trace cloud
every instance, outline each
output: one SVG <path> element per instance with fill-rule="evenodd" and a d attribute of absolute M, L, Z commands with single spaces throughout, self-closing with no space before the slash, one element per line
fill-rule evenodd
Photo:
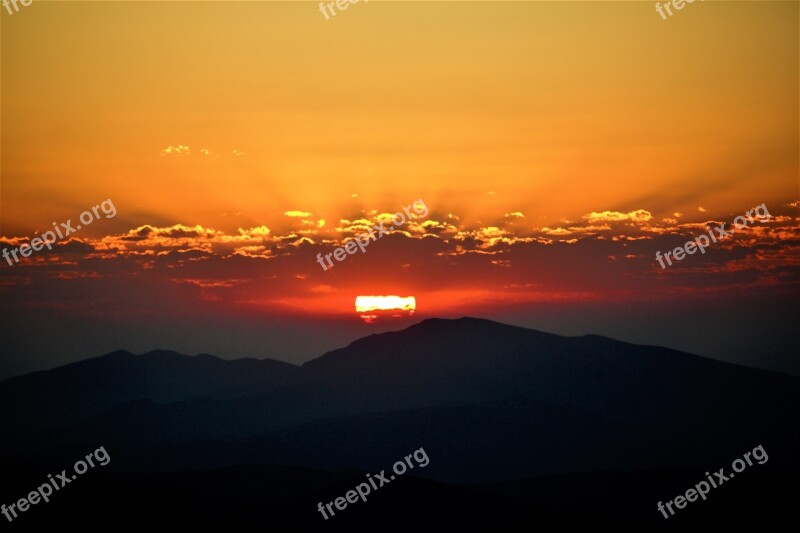
<path fill-rule="evenodd" d="M 164 149 L 160 151 L 160 155 L 163 156 L 175 155 L 176 156 L 190 156 L 191 152 L 189 147 L 184 145 L 180 145 L 176 146 L 169 146 Z"/>
<path fill-rule="evenodd" d="M 583 216 L 583 218 L 591 222 L 622 222 L 626 221 L 635 222 L 646 222 L 652 219 L 652 215 L 649 211 L 642 209 L 625 213 L 614 211 L 592 212 Z"/>
<path fill-rule="evenodd" d="M 171 281 L 178 284 L 182 283 L 194 285 L 203 288 L 229 288 L 245 282 L 245 280 L 237 279 L 222 280 L 206 279 L 190 279 L 172 278 Z"/>
<path fill-rule="evenodd" d="M 551 229 L 546 227 L 541 229 L 541 231 L 549 235 L 557 236 L 564 235 L 571 235 L 573 232 L 569 230 L 559 227 L 555 229 Z"/>
<path fill-rule="evenodd" d="M 30 288 L 55 286 L 68 308 L 78 284 L 117 288 L 117 293 L 135 299 L 146 293 L 155 301 L 182 301 L 191 310 L 199 301 L 228 306 L 255 305 L 284 310 L 290 300 L 296 303 L 295 309 L 335 309 L 344 296 L 363 287 L 366 272 L 380 272 L 390 277 L 407 276 L 423 291 L 456 290 L 475 283 L 474 292 L 487 299 L 502 298 L 498 288 L 529 283 L 533 272 L 541 290 L 514 293 L 514 301 L 601 298 L 622 290 L 668 298 L 695 279 L 705 287 L 729 287 L 746 282 L 763 289 L 767 278 L 781 282 L 777 287 L 798 284 L 796 255 L 800 245 L 799 217 L 784 204 L 785 213 L 777 209 L 770 221 L 751 225 L 724 242 L 671 267 L 666 282 L 653 258 L 656 250 L 670 250 L 705 231 L 705 222 L 649 219 L 649 211 L 594 212 L 576 221 L 537 228 L 519 224 L 506 224 L 505 209 L 483 223 L 454 223 L 459 217 L 453 213 L 412 220 L 358 256 L 358 260 L 337 265 L 336 276 L 321 270 L 315 259 L 371 227 L 386 214 L 381 210 L 355 212 L 324 226 L 304 211 L 291 212 L 289 227 L 258 225 L 234 230 L 184 224 L 162 226 L 147 224 L 98 238 L 88 236 L 59 243 L 50 253 L 44 252 L 6 270 L 14 283 L 0 282 L 0 293 L 26 303 Z M 0 237 L 4 246 L 18 247 L 28 237 Z M 632 289 L 631 278 L 643 281 Z"/>
<path fill-rule="evenodd" d="M 285 211 L 284 214 L 285 216 L 299 218 L 303 218 L 311 216 L 312 213 L 304 211 L 295 210 L 291 210 L 289 211 Z"/>
<path fill-rule="evenodd" d="M 271 257 L 271 252 L 266 246 L 260 245 L 254 245 L 250 246 L 246 246 L 238 247 L 234 249 L 233 254 L 246 257 L 253 258 L 265 259 Z"/>

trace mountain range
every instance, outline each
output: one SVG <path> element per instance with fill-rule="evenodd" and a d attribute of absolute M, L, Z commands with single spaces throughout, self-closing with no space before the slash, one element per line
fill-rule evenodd
<path fill-rule="evenodd" d="M 555 521 L 603 518 L 611 522 L 660 522 L 654 504 L 696 484 L 703 471 L 722 467 L 761 444 L 771 459 L 751 476 L 764 476 L 772 494 L 798 471 L 800 378 L 739 366 L 659 347 L 634 345 L 599 336 L 565 337 L 474 318 L 429 319 L 400 331 L 368 336 L 299 366 L 272 360 L 245 359 L 228 361 L 208 355 L 188 356 L 162 350 L 137 356 L 123 351 L 0 382 L 0 458 L 20 483 L 37 473 L 57 471 L 102 445 L 114 459 L 98 476 L 121 494 L 131 494 L 131 487 L 172 487 L 194 503 L 209 496 L 195 494 L 202 481 L 221 478 L 218 499 L 247 502 L 236 479 L 264 485 L 262 501 L 285 502 L 275 507 L 285 524 L 301 524 L 305 520 L 330 526 L 315 513 L 316 500 L 304 498 L 344 484 L 358 473 L 379 471 L 423 446 L 431 462 L 403 480 L 403 501 L 415 501 L 418 491 L 435 494 L 458 509 L 465 500 L 483 501 L 500 516 L 516 520 L 530 509 Z M 632 509 L 613 499 L 598 510 L 595 500 L 604 499 L 609 487 L 642 503 Z M 560 503 L 548 495 L 548 485 L 567 499 Z M 254 511 L 244 503 L 237 517 L 243 520 Z M 206 511 L 204 520 L 235 520 Z M 393 508 L 388 496 L 381 493 L 382 506 Z M 483 511 L 488 524 L 497 524 L 493 514 Z M 380 508 L 377 504 L 361 516 L 371 516 Z M 280 487 L 294 487 L 288 496 Z"/>

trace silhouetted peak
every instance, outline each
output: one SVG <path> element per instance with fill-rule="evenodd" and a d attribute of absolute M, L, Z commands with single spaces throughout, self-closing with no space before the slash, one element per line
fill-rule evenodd
<path fill-rule="evenodd" d="M 433 318 L 426 319 L 415 325 L 407 329 L 421 329 L 438 330 L 480 326 L 482 327 L 491 326 L 496 326 L 507 327 L 507 325 L 501 323 L 486 319 L 465 316 L 457 319 Z"/>
<path fill-rule="evenodd" d="M 544 333 L 538 330 L 516 326 L 482 318 L 478 318 L 465 316 L 460 318 L 451 319 L 439 318 L 429 318 L 404 330 L 410 332 L 432 334 L 457 334 L 469 332 L 477 332 L 486 333 L 493 332 L 499 335 L 501 332 L 518 331 L 524 331 L 528 333 L 540 334 Z"/>

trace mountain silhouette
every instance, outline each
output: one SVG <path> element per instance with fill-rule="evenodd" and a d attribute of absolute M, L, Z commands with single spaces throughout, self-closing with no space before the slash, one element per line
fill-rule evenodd
<path fill-rule="evenodd" d="M 22 409 L 5 409 L 0 412 L 0 425 L 14 428 L 17 434 L 39 429 L 51 429 L 80 421 L 116 406 L 137 400 L 145 399 L 160 403 L 167 403 L 194 398 L 220 398 L 262 393 L 272 387 L 282 385 L 299 370 L 295 365 L 272 360 L 243 359 L 227 361 L 205 354 L 191 357 L 164 350 L 153 351 L 139 356 L 120 350 L 103 356 L 66 365 L 52 370 L 36 372 L 4 381 L 0 385 L 0 404 L 22 406 Z"/>
<path fill-rule="evenodd" d="M 596 480 L 600 472 L 617 472 L 616 485 L 628 483 L 625 472 L 701 472 L 727 463 L 761 444 L 785 473 L 797 471 L 800 378 L 730 364 L 664 348 L 630 344 L 599 336 L 566 337 L 474 318 L 453 320 L 429 319 L 398 332 L 370 335 L 300 366 L 269 360 L 223 360 L 208 355 L 189 357 L 170 352 L 153 352 L 139 356 L 121 352 L 0 382 L 0 401 L 7 407 L 2 414 L 4 434 L 0 455 L 33 464 L 68 464 L 83 451 L 104 445 L 113 458 L 109 469 L 122 475 L 240 468 L 246 465 L 289 465 L 319 472 L 378 471 L 423 446 L 432 462 L 413 476 L 443 483 L 477 487 L 521 500 L 542 501 L 541 476 L 590 476 L 581 479 Z M 567 508 L 580 511 L 587 502 L 579 498 Z"/>

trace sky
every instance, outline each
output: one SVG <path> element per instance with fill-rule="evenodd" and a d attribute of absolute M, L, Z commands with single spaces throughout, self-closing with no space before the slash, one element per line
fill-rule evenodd
<path fill-rule="evenodd" d="M 733 362 L 800 374 L 795 338 L 800 282 L 800 41 L 798 2 L 694 2 L 664 21 L 649 2 L 360 2 L 326 20 L 315 2 L 35 2 L 17 12 L 0 14 L 0 248 L 15 249 L 68 220 L 77 228 L 81 212 L 106 205 L 90 223 L 21 261 L 0 260 L 1 378 L 123 349 L 139 352 L 159 348 L 227 357 L 268 357 L 300 363 L 363 336 L 434 316 L 478 316 L 562 334 L 602 334 L 632 342 L 662 345 Z M 758 206 L 767 214 L 707 249 L 661 269 L 655 252 L 664 253 Z M 366 324 L 354 309 L 358 295 L 415 297 L 414 315 Z M 325 271 L 317 260 L 382 221 L 388 232 Z M 395 226 L 390 216 L 416 204 L 426 209 Z"/>

